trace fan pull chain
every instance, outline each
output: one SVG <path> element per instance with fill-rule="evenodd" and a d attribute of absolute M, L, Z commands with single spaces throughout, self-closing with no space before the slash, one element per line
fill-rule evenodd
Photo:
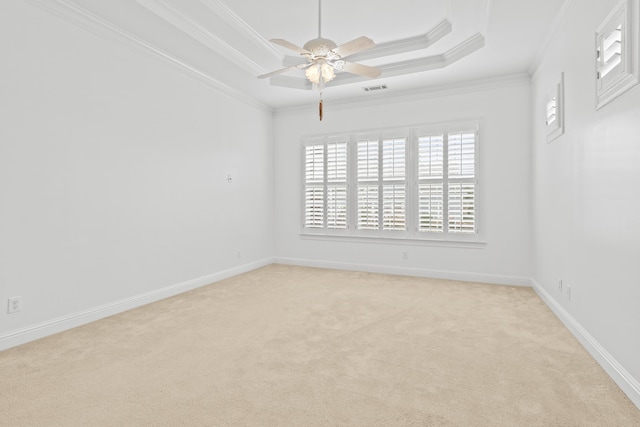
<path fill-rule="evenodd" d="M 320 94 L 319 109 L 319 120 L 322 121 L 323 119 L 323 106 L 322 93 Z"/>

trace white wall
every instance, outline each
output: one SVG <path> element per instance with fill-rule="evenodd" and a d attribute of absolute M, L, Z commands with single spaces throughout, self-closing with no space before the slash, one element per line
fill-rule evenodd
<path fill-rule="evenodd" d="M 602 0 L 597 2 L 579 2 L 547 50 L 533 80 L 533 146 L 533 275 L 536 285 L 542 288 L 557 311 L 595 341 L 591 349 L 599 349 L 601 362 L 608 357 L 617 368 L 609 371 L 635 400 L 640 405 L 640 298 L 639 260 L 640 224 L 640 192 L 637 185 L 640 179 L 640 87 L 636 87 L 600 110 L 595 110 L 594 32 L 619 0 Z M 561 72 L 565 72 L 566 133 L 549 144 L 545 141 L 544 114 L 545 95 Z M 616 369 L 621 371 L 629 383 L 635 383 L 635 393 L 616 378 Z M 563 279 L 564 291 L 560 293 L 556 282 Z M 571 300 L 568 296 L 567 286 L 571 287 Z"/>
<path fill-rule="evenodd" d="M 325 99 L 325 120 L 319 123 L 314 100 L 309 108 L 281 110 L 276 113 L 275 128 L 275 258 L 281 262 L 428 276 L 445 277 L 503 283 L 528 284 L 530 275 L 530 166 L 529 157 L 530 135 L 530 91 L 529 78 L 513 77 L 413 96 L 393 101 L 378 99 L 363 105 L 334 105 Z M 446 122 L 472 119 L 481 119 L 479 162 L 481 192 L 479 224 L 486 246 L 479 248 L 440 247 L 423 244 L 398 244 L 308 240 L 300 237 L 302 217 L 302 137 L 306 136 L 429 123 Z M 401 259 L 403 251 L 408 252 L 408 260 Z"/>
<path fill-rule="evenodd" d="M 0 264 L 0 346 L 16 345 L 15 335 L 60 319 L 199 278 L 216 278 L 214 274 L 270 261 L 273 251 L 272 112 L 236 101 L 140 50 L 107 40 L 21 1 L 2 2 L 0 6 L 0 39 L 2 54 L 0 77 Z M 7 315 L 7 297 L 22 296 L 23 312 Z M 233 172 L 233 184 L 226 183 L 227 170 Z"/>

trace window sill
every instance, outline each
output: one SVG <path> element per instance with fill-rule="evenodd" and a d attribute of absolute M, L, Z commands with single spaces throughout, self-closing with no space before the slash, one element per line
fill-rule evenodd
<path fill-rule="evenodd" d="M 359 236 L 309 233 L 300 233 L 302 240 L 313 240 L 339 242 L 388 244 L 393 245 L 406 245 L 425 246 L 440 247 L 459 248 L 482 249 L 488 244 L 484 241 L 474 240 L 463 240 L 441 239 L 427 238 L 405 237 Z"/>

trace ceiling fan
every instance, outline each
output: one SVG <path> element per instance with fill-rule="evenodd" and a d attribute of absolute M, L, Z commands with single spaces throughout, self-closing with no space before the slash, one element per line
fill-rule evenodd
<path fill-rule="evenodd" d="M 335 78 L 335 71 L 342 71 L 371 78 L 376 78 L 380 76 L 381 70 L 377 68 L 357 63 L 349 62 L 344 59 L 348 56 L 374 47 L 375 43 L 370 38 L 362 36 L 339 46 L 331 40 L 321 37 L 321 0 L 318 0 L 318 37 L 305 43 L 302 48 L 288 41 L 281 39 L 270 39 L 271 42 L 296 52 L 306 59 L 307 63 L 298 64 L 258 76 L 261 79 L 271 77 L 295 69 L 304 69 L 306 77 L 320 89 L 321 96 L 326 83 Z M 320 120 L 322 120 L 322 99 L 320 99 Z"/>

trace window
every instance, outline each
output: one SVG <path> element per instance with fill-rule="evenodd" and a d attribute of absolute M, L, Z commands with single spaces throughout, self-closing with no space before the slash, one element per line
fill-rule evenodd
<path fill-rule="evenodd" d="M 596 31 L 596 108 L 599 109 L 638 83 L 638 14 L 639 0 L 622 0 Z"/>
<path fill-rule="evenodd" d="M 363 236 L 450 240 L 475 240 L 477 235 L 477 158 L 478 124 L 457 125 L 438 128 L 419 128 L 318 138 L 305 141 L 304 232 L 310 234 Z"/>
<path fill-rule="evenodd" d="M 561 73 L 560 80 L 559 82 L 555 84 L 550 92 L 547 96 L 545 109 L 547 136 L 547 143 L 552 141 L 564 133 L 564 73 Z"/>

